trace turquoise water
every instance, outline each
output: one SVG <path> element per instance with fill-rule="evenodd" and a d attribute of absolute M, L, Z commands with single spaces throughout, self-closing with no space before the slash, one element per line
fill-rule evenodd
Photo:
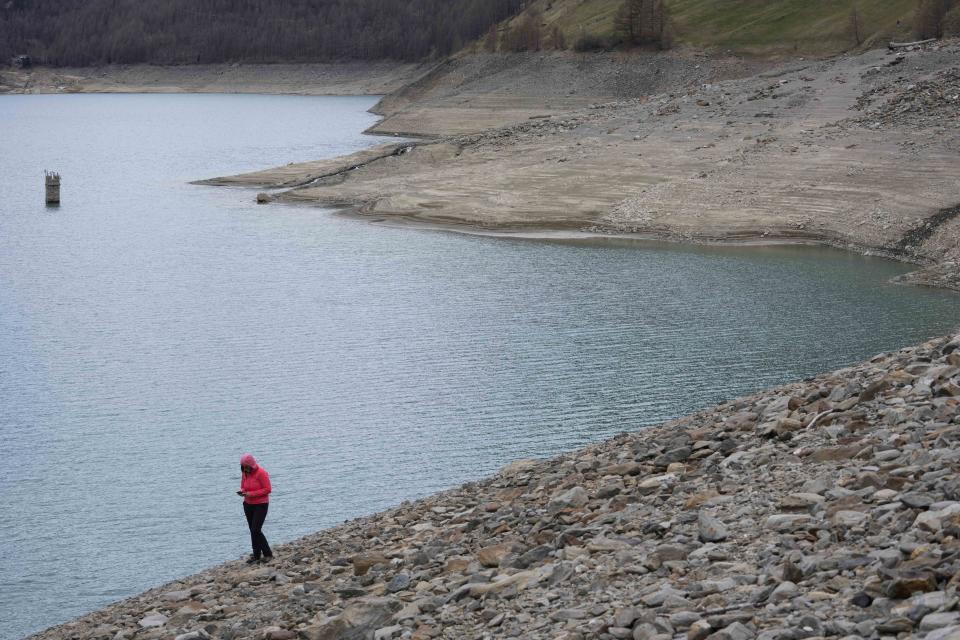
<path fill-rule="evenodd" d="M 0 98 L 0 434 L 2 438 L 0 551 L 0 638 L 17 638 L 152 586 L 247 553 L 245 525 L 237 496 L 237 456 L 251 450 L 271 473 L 276 487 L 265 531 L 273 544 L 491 472 L 514 458 L 547 456 L 626 430 L 641 428 L 756 389 L 825 371 L 947 331 L 958 323 L 960 299 L 952 294 L 885 284 L 903 265 L 826 250 L 794 248 L 705 249 L 595 241 L 573 244 L 512 240 L 383 227 L 307 207 L 256 206 L 253 191 L 190 186 L 188 180 L 349 152 L 378 141 L 358 133 L 373 122 L 371 98 L 80 95 Z M 49 209 L 42 203 L 42 171 L 55 168 L 64 175 L 62 207 Z"/>

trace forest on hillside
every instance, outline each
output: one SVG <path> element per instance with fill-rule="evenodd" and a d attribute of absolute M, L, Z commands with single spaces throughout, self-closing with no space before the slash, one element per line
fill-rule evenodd
<path fill-rule="evenodd" d="M 389 59 L 412 61 L 448 55 L 487 31 L 491 25 L 520 11 L 525 0 L 0 0 L 0 62 L 21 54 L 30 55 L 36 63 L 64 66 L 78 66 L 117 63 L 179 64 L 184 63 L 370 60 Z"/>

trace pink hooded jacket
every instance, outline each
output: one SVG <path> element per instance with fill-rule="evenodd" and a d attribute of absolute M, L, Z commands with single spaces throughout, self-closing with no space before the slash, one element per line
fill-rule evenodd
<path fill-rule="evenodd" d="M 244 503 L 249 504 L 265 504 L 269 502 L 269 495 L 272 489 L 269 476 L 266 470 L 259 466 L 254 458 L 250 453 L 241 455 L 240 464 L 251 467 L 252 471 L 250 474 L 242 473 L 240 490 L 246 492 L 244 499 Z"/>

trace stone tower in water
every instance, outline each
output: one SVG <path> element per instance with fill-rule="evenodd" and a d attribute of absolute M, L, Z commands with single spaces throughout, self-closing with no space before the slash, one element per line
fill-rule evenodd
<path fill-rule="evenodd" d="M 47 204 L 60 204 L 60 185 L 61 179 L 59 173 L 55 172 L 45 171 L 45 198 Z"/>

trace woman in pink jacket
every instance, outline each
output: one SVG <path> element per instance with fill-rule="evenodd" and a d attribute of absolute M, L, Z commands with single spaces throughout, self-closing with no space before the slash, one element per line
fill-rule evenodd
<path fill-rule="evenodd" d="M 270 479 L 266 470 L 259 466 L 253 456 L 249 453 L 241 455 L 240 464 L 242 474 L 240 490 L 236 493 L 244 498 L 243 503 L 244 511 L 250 532 L 253 552 L 247 562 L 251 564 L 259 562 L 268 562 L 272 559 L 273 555 L 266 538 L 262 532 L 262 528 L 267 514 L 271 489 Z"/>

